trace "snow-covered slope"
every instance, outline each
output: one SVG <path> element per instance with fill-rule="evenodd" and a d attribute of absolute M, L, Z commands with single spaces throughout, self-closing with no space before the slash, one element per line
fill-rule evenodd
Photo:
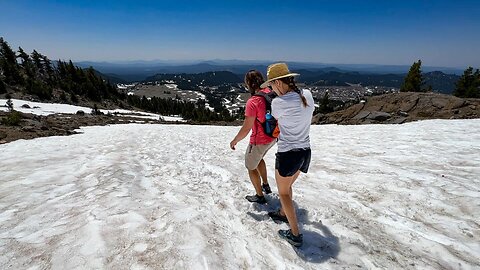
<path fill-rule="evenodd" d="M 313 155 L 310 172 L 300 177 L 294 188 L 294 197 L 305 241 L 303 248 L 295 249 L 277 236 L 277 230 L 287 226 L 270 221 L 266 212 L 280 206 L 277 195 L 268 196 L 269 205 L 260 206 L 249 203 L 243 197 L 253 191 L 242 162 L 247 139 L 240 143 L 236 151 L 230 150 L 228 145 L 239 127 L 156 125 L 122 125 L 81 128 L 85 133 L 66 137 L 49 137 L 0 145 L 0 269 L 160 269 L 392 269 L 479 269 L 480 262 L 480 120 L 441 121 L 435 120 L 399 125 L 329 126 L 312 126 L 311 135 Z M 270 181 L 275 193 L 277 188 L 273 178 L 274 148 L 266 157 Z"/>
<path fill-rule="evenodd" d="M 82 111 L 85 113 L 90 113 L 92 110 L 92 108 L 73 105 L 68 104 L 54 103 L 45 103 L 28 101 L 15 99 L 11 99 L 14 109 L 21 112 L 25 113 L 29 113 L 37 115 L 49 115 L 59 113 L 70 114 L 74 114 L 78 111 Z M 144 112 L 120 109 L 110 110 L 106 110 L 102 109 L 101 112 L 106 113 L 117 114 L 120 116 L 133 116 L 139 118 L 168 121 L 177 121 L 184 122 L 183 118 L 174 116 L 162 116 L 162 115 Z M 0 99 L 0 111 L 8 111 L 6 105 L 7 99 Z M 21 107 L 24 105 L 28 105 L 28 108 Z"/>

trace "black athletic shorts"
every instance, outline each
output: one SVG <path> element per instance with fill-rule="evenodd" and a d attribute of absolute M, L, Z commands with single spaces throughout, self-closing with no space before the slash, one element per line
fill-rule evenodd
<path fill-rule="evenodd" d="M 292 176 L 299 170 L 304 173 L 307 173 L 308 171 L 311 159 L 311 148 L 303 148 L 301 149 L 295 149 L 285 152 L 277 152 L 276 155 L 275 169 L 279 171 L 280 176 L 285 177 Z"/>

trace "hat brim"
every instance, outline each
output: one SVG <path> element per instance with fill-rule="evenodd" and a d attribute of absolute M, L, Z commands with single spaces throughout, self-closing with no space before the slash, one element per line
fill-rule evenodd
<path fill-rule="evenodd" d="M 284 75 L 273 78 L 270 79 L 266 81 L 260 85 L 260 88 L 264 88 L 268 86 L 269 85 L 271 81 L 283 78 L 290 77 L 298 76 L 301 74 L 295 73 L 291 73 Z"/>

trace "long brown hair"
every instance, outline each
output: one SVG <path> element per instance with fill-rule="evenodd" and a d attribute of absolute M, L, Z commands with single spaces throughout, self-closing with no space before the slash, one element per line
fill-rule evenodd
<path fill-rule="evenodd" d="M 245 84 L 247 87 L 251 95 L 255 95 L 256 91 L 260 89 L 261 84 L 263 84 L 265 80 L 264 80 L 263 76 L 259 71 L 255 70 L 251 70 L 246 73 L 244 80 Z"/>
<path fill-rule="evenodd" d="M 302 92 L 296 85 L 293 76 L 289 77 L 281 78 L 279 80 L 288 85 L 289 89 L 293 91 L 294 91 L 300 95 L 303 106 L 305 107 L 309 106 L 305 97 Z"/>

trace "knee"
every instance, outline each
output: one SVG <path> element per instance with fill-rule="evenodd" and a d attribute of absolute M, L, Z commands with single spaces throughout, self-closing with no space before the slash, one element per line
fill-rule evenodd
<path fill-rule="evenodd" d="M 258 166 L 258 164 L 255 164 L 251 162 L 246 161 L 245 164 L 245 166 L 249 172 L 252 171 L 256 171 Z"/>

